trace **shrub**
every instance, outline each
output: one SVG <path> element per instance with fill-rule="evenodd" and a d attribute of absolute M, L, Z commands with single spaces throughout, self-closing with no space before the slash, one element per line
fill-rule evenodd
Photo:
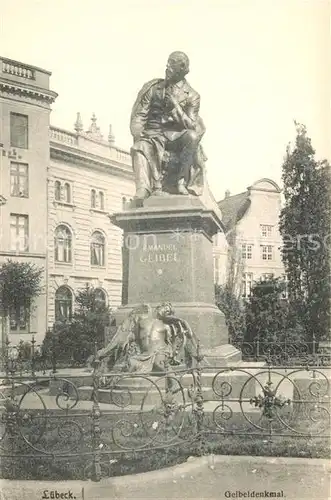
<path fill-rule="evenodd" d="M 75 299 L 76 305 L 76 309 L 70 322 L 56 322 L 53 327 L 52 331 L 48 332 L 44 339 L 42 350 L 45 356 L 50 351 L 55 358 L 57 363 L 73 365 L 84 365 L 89 357 L 94 354 L 95 348 L 99 349 L 103 347 L 105 343 L 105 329 L 110 326 L 112 318 L 110 308 L 99 301 L 97 291 L 92 287 L 86 286 L 85 288 L 78 291 Z"/>
<path fill-rule="evenodd" d="M 245 336 L 245 311 L 242 302 L 231 291 L 227 285 L 215 285 L 215 295 L 217 307 L 224 313 L 229 336 L 229 342 L 233 344 L 240 344 Z"/>
<path fill-rule="evenodd" d="M 285 339 L 288 322 L 288 303 L 282 296 L 286 284 L 279 278 L 272 277 L 265 279 L 261 279 L 254 284 L 251 290 L 251 294 L 246 303 L 246 331 L 245 342 L 253 342 L 258 339 L 262 342 L 281 342 Z"/>

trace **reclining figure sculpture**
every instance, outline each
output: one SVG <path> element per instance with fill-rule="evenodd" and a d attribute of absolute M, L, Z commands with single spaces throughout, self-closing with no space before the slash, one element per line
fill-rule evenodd
<path fill-rule="evenodd" d="M 162 372 L 166 371 L 167 364 L 174 365 L 184 364 L 188 367 L 192 366 L 197 347 L 197 342 L 189 325 L 186 321 L 175 316 L 171 303 L 163 303 L 153 310 L 149 304 L 143 304 L 135 308 L 118 328 L 116 334 L 107 346 L 97 352 L 94 362 L 97 372 L 101 375 L 111 371 L 120 372 L 136 372 L 143 373 L 155 371 Z"/>

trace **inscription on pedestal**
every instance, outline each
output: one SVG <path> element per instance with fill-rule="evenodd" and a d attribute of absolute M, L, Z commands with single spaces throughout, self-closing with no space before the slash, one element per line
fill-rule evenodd
<path fill-rule="evenodd" d="M 141 253 L 139 258 L 141 263 L 157 263 L 180 262 L 178 255 L 177 248 L 176 244 L 154 244 L 152 245 L 146 245 L 143 249 Z"/>

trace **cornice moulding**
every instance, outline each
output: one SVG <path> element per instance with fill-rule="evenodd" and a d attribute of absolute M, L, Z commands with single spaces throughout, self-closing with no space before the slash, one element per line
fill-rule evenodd
<path fill-rule="evenodd" d="M 122 164 L 113 159 L 104 158 L 84 151 L 71 148 L 65 145 L 58 146 L 60 144 L 50 141 L 50 153 L 51 159 L 60 160 L 68 163 L 72 163 L 87 166 L 92 166 L 111 173 L 116 176 L 122 176 L 130 180 L 134 179 L 134 173 L 128 168 L 124 168 Z"/>
<path fill-rule="evenodd" d="M 38 87 L 32 86 L 26 84 L 22 84 L 1 78 L 0 81 L 0 91 L 13 95 L 22 97 L 26 97 L 40 101 L 47 102 L 45 103 L 49 104 L 53 103 L 58 95 L 56 92 Z"/>

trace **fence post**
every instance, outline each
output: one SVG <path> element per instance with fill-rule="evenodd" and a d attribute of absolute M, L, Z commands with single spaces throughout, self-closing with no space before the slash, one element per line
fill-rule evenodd
<path fill-rule="evenodd" d="M 313 363 L 318 365 L 319 367 L 319 358 L 316 351 L 316 338 L 315 333 L 313 333 L 312 340 L 312 347 Z M 313 372 L 313 378 L 316 378 L 316 373 L 314 369 Z"/>
<path fill-rule="evenodd" d="M 165 378 L 165 385 L 166 401 L 172 402 L 173 401 L 172 394 L 173 382 L 171 378 L 174 374 L 170 372 L 170 357 L 168 353 L 166 353 L 165 356 L 164 366 Z"/>
<path fill-rule="evenodd" d="M 198 446 L 199 446 L 198 452 L 200 456 L 204 454 L 203 426 L 204 414 L 204 403 L 202 389 L 202 374 L 201 363 L 203 359 L 203 355 L 201 353 L 200 340 L 198 340 L 197 345 L 196 359 L 197 363 L 196 370 L 196 388 L 195 401 L 196 407 L 194 411 L 196 417 Z"/>
<path fill-rule="evenodd" d="M 7 378 L 8 378 L 9 372 L 9 349 L 10 341 L 8 337 L 7 336 L 5 343 L 5 373 Z"/>
<path fill-rule="evenodd" d="M 317 355 L 316 348 L 316 338 L 315 333 L 313 333 L 312 340 L 312 353 L 315 360 L 316 353 Z"/>
<path fill-rule="evenodd" d="M 259 338 L 258 336 L 256 343 L 256 361 L 258 361 L 260 356 L 260 343 Z"/>
<path fill-rule="evenodd" d="M 15 372 L 19 372 L 19 373 L 21 377 L 23 373 L 24 353 L 24 342 L 21 338 L 17 347 L 17 351 L 16 363 Z"/>
<path fill-rule="evenodd" d="M 31 343 L 31 374 L 33 378 L 35 375 L 35 345 L 36 341 L 33 333 Z"/>
<path fill-rule="evenodd" d="M 172 385 L 171 381 L 169 377 L 169 354 L 165 353 L 164 367 L 165 377 L 165 395 L 163 399 L 163 403 L 165 423 L 165 441 L 168 442 L 169 431 L 171 427 L 170 420 L 172 412 L 173 395 L 171 389 Z M 167 462 L 168 454 L 168 449 L 169 448 L 165 447 L 165 456 Z"/>
<path fill-rule="evenodd" d="M 54 329 L 53 327 L 52 334 L 52 370 L 52 371 L 54 375 L 57 371 L 56 366 L 56 349 L 55 334 Z"/>
<path fill-rule="evenodd" d="M 99 380 L 99 376 L 97 372 L 99 362 L 95 359 L 94 363 L 95 363 L 93 374 L 93 385 L 92 399 L 93 401 L 91 418 L 92 416 L 92 434 L 93 456 L 93 466 L 92 479 L 95 481 L 101 481 L 101 464 L 100 466 L 101 452 L 102 444 L 100 438 L 101 433 L 100 422 L 100 418 L 101 414 L 98 400 Z M 95 356 L 97 352 L 97 344 L 95 341 L 94 346 Z"/>

